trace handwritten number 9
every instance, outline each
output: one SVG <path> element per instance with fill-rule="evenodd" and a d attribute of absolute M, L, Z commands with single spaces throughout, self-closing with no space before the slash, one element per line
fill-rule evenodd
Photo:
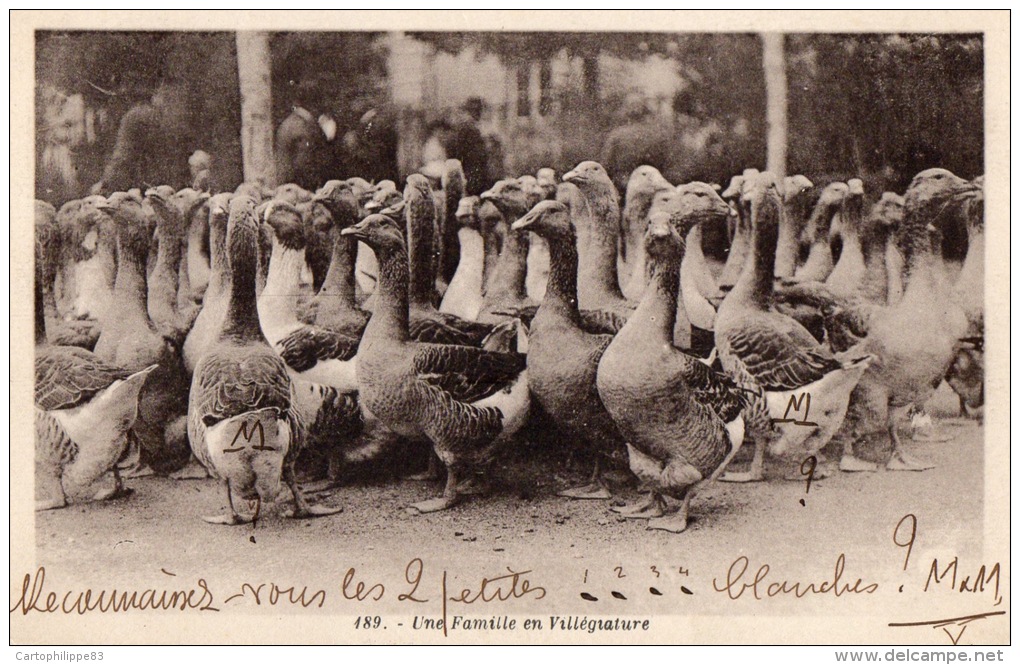
<path fill-rule="evenodd" d="M 908 564 L 914 542 L 915 542 L 917 531 L 917 517 L 913 514 L 906 514 L 897 524 L 894 530 L 893 537 L 894 544 L 898 546 L 907 548 L 903 566 L 903 570 L 907 569 Z M 909 534 L 906 533 L 909 528 Z"/>

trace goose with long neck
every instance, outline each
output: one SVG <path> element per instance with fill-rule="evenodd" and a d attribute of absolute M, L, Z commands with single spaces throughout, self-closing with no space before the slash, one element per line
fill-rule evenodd
<path fill-rule="evenodd" d="M 609 499 L 611 495 L 602 476 L 602 466 L 606 458 L 624 459 L 624 440 L 598 395 L 596 377 L 599 360 L 613 338 L 607 334 L 592 334 L 584 329 L 578 305 L 578 257 L 576 236 L 568 207 L 561 202 L 545 200 L 539 203 L 511 227 L 515 231 L 526 229 L 543 237 L 549 245 L 551 264 L 546 294 L 532 322 L 528 348 L 529 386 L 534 397 L 558 427 L 580 440 L 596 460 L 590 484 L 560 492 L 561 496 L 588 499 Z"/>
<path fill-rule="evenodd" d="M 357 358 L 361 402 L 391 431 L 410 438 L 427 438 L 447 469 L 446 485 L 441 497 L 413 504 L 419 513 L 448 509 L 460 499 L 460 483 L 466 472 L 487 464 L 496 449 L 509 440 L 526 421 L 529 403 L 528 382 L 524 357 L 516 353 L 488 351 L 472 347 L 413 342 L 410 335 L 408 258 L 400 229 L 385 215 L 372 215 L 342 232 L 370 245 L 379 260 L 379 280 L 376 305 L 364 335 Z"/>
<path fill-rule="evenodd" d="M 758 175 L 757 169 L 745 169 L 743 174 L 732 177 L 728 186 L 721 194 L 722 198 L 730 202 L 736 212 L 733 229 L 730 240 L 730 245 L 726 260 L 718 279 L 719 286 L 725 290 L 732 287 L 740 277 L 748 256 L 751 250 L 751 227 L 749 201 L 745 195 L 750 184 Z"/>
<path fill-rule="evenodd" d="M 317 325 L 360 337 L 368 320 L 368 314 L 357 306 L 355 297 L 356 287 L 355 266 L 357 251 L 357 242 L 341 235 L 343 229 L 354 225 L 359 219 L 359 207 L 357 195 L 346 181 L 330 180 L 317 191 L 313 200 L 324 205 L 330 214 L 329 232 L 332 237 L 332 258 L 322 286 L 312 302 L 315 314 L 314 321 Z"/>
<path fill-rule="evenodd" d="M 844 210 L 849 190 L 847 184 L 842 182 L 833 182 L 825 187 L 815 205 L 804 229 L 805 244 L 809 245 L 808 256 L 802 265 L 795 272 L 794 280 L 800 282 L 809 281 L 824 282 L 831 272 L 834 266 L 830 241 L 830 233 L 833 223 L 833 218 Z"/>
<path fill-rule="evenodd" d="M 852 458 L 855 439 L 886 431 L 893 445 L 892 455 L 886 465 L 886 469 L 919 471 L 932 467 L 909 454 L 898 432 L 898 424 L 913 405 L 922 405 L 929 399 L 961 349 L 971 345 L 965 338 L 968 326 L 966 316 L 952 293 L 941 264 L 941 235 L 937 229 L 941 215 L 957 215 L 959 206 L 973 197 L 978 188 L 944 169 L 929 169 L 916 174 L 905 195 L 904 218 L 896 233 L 896 243 L 905 263 L 903 298 L 871 316 L 862 349 L 877 359 L 862 380 L 860 401 L 870 407 L 856 414 L 844 450 L 844 457 Z M 870 470 L 866 462 L 860 459 L 854 470 Z"/>
<path fill-rule="evenodd" d="M 577 280 L 579 306 L 585 309 L 597 309 L 610 311 L 626 316 L 633 310 L 635 304 L 625 299 L 620 287 L 617 258 L 621 215 L 618 193 L 603 166 L 594 161 L 584 161 L 563 176 L 563 181 L 576 186 L 580 195 L 579 206 L 572 201 L 571 206 L 579 240 L 579 266 Z"/>
<path fill-rule="evenodd" d="M 745 425 L 743 413 L 749 396 L 731 380 L 673 346 L 673 322 L 680 297 L 681 265 L 685 247 L 681 233 L 694 224 L 689 215 L 684 215 L 677 229 L 669 212 L 657 212 L 650 218 L 644 242 L 651 271 L 650 282 L 637 309 L 606 350 L 598 364 L 597 392 L 628 443 L 630 470 L 652 490 L 648 501 L 619 509 L 628 518 L 651 518 L 647 527 L 679 533 L 686 529 L 690 499 L 701 485 L 718 477 L 743 444 Z M 679 510 L 667 517 L 663 494 L 682 500 Z"/>
<path fill-rule="evenodd" d="M 205 273 L 205 283 L 202 293 L 208 284 L 208 208 L 207 203 L 210 197 L 210 193 L 190 188 L 184 188 L 176 193 L 170 200 L 183 222 L 184 228 L 181 239 L 182 246 L 178 272 L 178 289 L 176 306 L 179 313 L 185 317 L 190 317 L 192 323 L 200 308 L 199 299 L 195 299 L 195 290 L 192 285 L 189 266 L 191 246 L 190 231 L 193 227 L 205 228 L 203 266 Z"/>
<path fill-rule="evenodd" d="M 475 210 L 475 215 L 478 220 L 480 232 L 482 236 L 484 253 L 482 294 L 487 294 L 495 277 L 508 227 L 502 215 L 492 202 L 478 200 Z"/>
<path fill-rule="evenodd" d="M 191 373 L 205 351 L 215 340 L 225 315 L 230 291 L 230 275 L 226 252 L 226 230 L 228 218 L 229 202 L 234 195 L 230 193 L 221 193 L 213 196 L 209 201 L 209 216 L 208 220 L 210 253 L 210 272 L 208 285 L 203 298 L 203 305 L 184 343 L 183 352 L 185 368 Z"/>
<path fill-rule="evenodd" d="M 622 238 L 619 266 L 623 294 L 626 298 L 636 301 L 641 298 L 648 277 L 645 266 L 644 243 L 643 238 L 654 196 L 658 191 L 670 191 L 675 189 L 654 166 L 642 165 L 635 169 L 630 175 L 627 183 L 622 214 Z"/>
<path fill-rule="evenodd" d="M 443 213 L 440 218 L 442 223 L 439 229 L 438 264 L 438 278 L 449 285 L 460 265 L 460 232 L 464 227 L 459 224 L 456 215 L 460 201 L 466 194 L 466 180 L 461 162 L 457 159 L 449 159 L 444 163 L 441 178 Z"/>
<path fill-rule="evenodd" d="M 492 332 L 493 325 L 475 322 L 439 312 L 435 305 L 437 299 L 433 253 L 435 229 L 435 204 L 428 179 L 419 174 L 413 174 L 407 178 L 402 204 L 385 209 L 393 215 L 404 215 L 406 220 L 407 246 L 410 273 L 409 280 L 409 305 L 412 336 L 416 339 L 446 343 L 480 346 L 486 336 Z"/>
<path fill-rule="evenodd" d="M 187 276 L 187 282 L 190 287 L 189 299 L 197 303 L 202 303 L 211 278 L 211 258 L 208 198 L 206 204 L 197 208 L 186 218 L 188 225 L 186 257 L 184 263 Z"/>
<path fill-rule="evenodd" d="M 61 274 L 65 235 L 56 210 L 53 206 L 45 202 L 36 200 L 35 205 L 35 235 L 37 247 L 37 272 L 42 292 L 42 299 L 50 343 L 61 345 L 76 346 L 92 350 L 101 331 L 98 321 L 94 319 L 85 319 L 61 318 L 57 303 L 58 292 L 62 290 L 58 278 Z M 77 208 L 80 209 L 81 201 L 77 201 Z"/>
<path fill-rule="evenodd" d="M 832 437 L 844 419 L 850 394 L 871 362 L 871 356 L 859 353 L 844 361 L 837 358 L 796 321 L 773 310 L 773 284 L 778 231 L 783 210 L 778 181 L 766 171 L 748 182 L 747 197 L 751 207 L 751 253 L 738 282 L 720 305 L 715 324 L 715 339 L 723 369 L 741 385 L 763 390 L 769 416 L 780 421 L 773 432 L 754 434 L 755 452 L 749 472 L 727 475 L 726 479 L 734 481 L 754 481 L 763 479 L 765 448 L 773 455 L 789 462 L 817 453 Z M 811 403 L 802 421 L 814 423 L 811 427 L 786 420 L 790 399 L 804 394 L 811 394 Z"/>
<path fill-rule="evenodd" d="M 281 357 L 294 380 L 330 386 L 344 392 L 356 391 L 358 386 L 354 362 L 359 338 L 319 326 L 307 325 L 298 318 L 297 303 L 301 273 L 305 265 L 306 234 L 300 211 L 293 205 L 273 199 L 264 209 L 263 217 L 272 230 L 272 252 L 265 286 L 257 300 L 257 312 L 265 338 Z"/>
<path fill-rule="evenodd" d="M 803 175 L 798 174 L 784 178 L 784 204 L 785 212 L 779 233 L 776 262 L 776 277 L 786 279 L 792 278 L 798 266 L 801 245 L 800 241 L 810 207 L 810 194 L 813 188 L 813 183 Z"/>
<path fill-rule="evenodd" d="M 441 302 L 439 311 L 470 320 L 477 320 L 483 304 L 482 294 L 484 277 L 485 247 L 476 213 L 478 197 L 462 197 L 456 212 L 450 217 L 461 227 L 456 231 L 460 247 L 458 254 L 459 262 Z"/>
<path fill-rule="evenodd" d="M 182 212 L 182 201 L 194 190 L 182 191 L 180 196 L 166 185 L 148 190 L 145 195 L 147 205 L 151 206 L 156 220 L 157 255 L 153 272 L 148 281 L 148 312 L 150 318 L 164 334 L 174 338 L 177 344 L 182 344 L 198 312 L 196 308 L 189 308 L 186 314 L 178 308 L 178 297 L 180 289 L 180 271 L 185 233 L 185 218 Z"/>
<path fill-rule="evenodd" d="M 834 295 L 849 298 L 856 297 L 864 282 L 867 271 L 863 245 L 864 223 L 864 188 L 861 180 L 854 178 L 847 182 L 847 191 L 840 228 L 840 236 L 842 240 L 842 250 L 836 263 L 824 283 Z"/>
<path fill-rule="evenodd" d="M 283 362 L 268 344 L 260 328 L 255 289 L 259 249 L 259 226 L 256 220 L 255 201 L 247 196 L 236 196 L 230 202 L 226 244 L 229 257 L 230 287 L 226 313 L 214 342 L 199 362 L 192 380 L 188 418 L 188 432 L 194 454 L 225 487 L 229 508 L 226 514 L 204 518 L 207 522 L 233 525 L 257 519 L 263 502 L 273 501 L 278 496 L 281 478 L 287 483 L 293 495 L 295 508 L 289 515 L 298 518 L 335 514 L 341 509 L 309 505 L 296 482 L 294 464 L 304 443 L 304 431 L 294 409 L 294 389 Z M 235 496 L 250 503 L 254 516 L 239 514 L 234 505 Z"/>
<path fill-rule="evenodd" d="M 86 496 L 95 500 L 115 498 L 125 494 L 116 464 L 127 448 L 128 434 L 136 418 L 139 393 L 154 365 L 135 372 L 104 362 L 93 353 L 78 347 L 52 345 L 48 343 L 43 287 L 47 250 L 45 237 L 36 236 L 35 319 L 35 377 L 34 394 L 36 511 L 65 507 L 68 500 Z"/>
<path fill-rule="evenodd" d="M 159 365 L 147 379 L 140 395 L 138 413 L 132 430 L 133 436 L 130 454 L 124 463 L 127 476 L 149 475 L 154 471 L 165 473 L 179 468 L 187 460 L 187 445 L 185 440 L 186 388 L 187 383 L 177 346 L 156 328 L 147 311 L 147 283 L 146 268 L 152 235 L 141 201 L 130 194 L 118 192 L 99 208 L 110 215 L 117 229 L 117 247 L 118 267 L 114 290 L 114 300 L 102 324 L 103 330 L 96 345 L 96 355 L 106 362 L 135 371 L 155 364 Z"/>
<path fill-rule="evenodd" d="M 99 210 L 99 205 L 107 203 L 103 196 L 89 196 L 78 202 L 69 202 L 58 211 L 57 220 L 61 237 L 60 267 L 55 278 L 58 310 L 65 319 L 92 319 L 101 325 L 105 311 L 112 301 L 113 290 L 117 269 L 116 246 L 116 228 L 111 219 Z"/>
<path fill-rule="evenodd" d="M 522 217 L 542 198 L 543 194 L 535 179 L 529 175 L 516 179 L 505 179 L 498 182 L 490 189 L 481 195 L 482 200 L 491 202 L 501 213 L 506 225 L 506 233 L 502 249 L 495 267 L 493 276 L 485 295 L 481 321 L 498 321 L 502 318 L 494 312 L 503 309 L 512 309 L 531 306 L 526 289 L 527 265 L 531 238 L 527 231 L 512 231 L 511 226 L 516 220 Z"/>
<path fill-rule="evenodd" d="M 678 187 L 670 209 L 678 223 L 683 219 L 684 227 L 676 226 L 679 232 L 685 235 L 685 249 L 680 267 L 682 284 L 681 295 L 674 330 L 674 339 L 682 348 L 685 335 L 690 341 L 685 347 L 699 357 L 707 357 L 714 346 L 714 325 L 717 307 L 723 296 L 716 283 L 704 252 L 706 228 L 709 236 L 716 232 L 723 232 L 730 215 L 730 208 L 709 184 L 698 182 L 693 182 Z M 688 331 L 680 329 L 686 323 Z"/>

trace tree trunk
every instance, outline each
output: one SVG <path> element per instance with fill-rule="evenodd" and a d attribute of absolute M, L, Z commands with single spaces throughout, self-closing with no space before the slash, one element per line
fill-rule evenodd
<path fill-rule="evenodd" d="M 785 177 L 787 156 L 787 87 L 784 48 L 784 35 L 780 33 L 762 33 L 761 37 L 763 46 L 763 64 L 765 80 L 766 97 L 767 149 L 766 169 L 781 178 Z"/>
<path fill-rule="evenodd" d="M 240 31 L 236 36 L 241 115 L 241 137 L 244 180 L 257 182 L 270 187 L 276 184 L 273 150 L 273 137 L 271 87 L 271 65 L 268 32 Z"/>

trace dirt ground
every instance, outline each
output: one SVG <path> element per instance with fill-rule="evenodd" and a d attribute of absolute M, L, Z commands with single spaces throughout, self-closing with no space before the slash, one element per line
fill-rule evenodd
<path fill-rule="evenodd" d="M 129 481 L 136 493 L 126 498 L 36 514 L 36 560 L 46 567 L 47 585 L 57 589 L 148 587 L 207 580 L 220 606 L 246 582 L 326 589 L 330 596 L 324 610 L 342 614 L 436 612 L 442 571 L 449 571 L 448 588 L 516 571 L 547 592 L 540 605 L 513 610 L 549 614 L 559 611 L 624 614 L 670 611 L 696 601 L 699 613 L 747 612 L 748 607 L 712 590 L 736 558 L 747 555 L 752 571 L 763 563 L 816 582 L 832 578 L 834 561 L 843 553 L 846 564 L 845 582 L 860 577 L 883 584 L 920 584 L 933 552 L 980 557 L 983 522 L 984 439 L 982 426 L 973 420 L 939 418 L 939 428 L 952 438 L 944 442 L 916 442 L 911 449 L 936 467 L 924 472 L 837 473 L 811 483 L 776 480 L 744 485 L 714 483 L 693 500 L 689 529 L 681 535 L 647 530 L 643 521 L 626 520 L 609 511 L 609 503 L 558 498 L 554 492 L 582 479 L 586 468 L 562 459 L 525 454 L 496 469 L 498 487 L 492 496 L 471 498 L 447 512 L 413 515 L 407 505 L 439 494 L 439 483 L 403 481 L 378 475 L 349 484 L 317 500 L 345 508 L 339 515 L 310 520 L 286 519 L 271 508 L 256 526 L 211 526 L 199 518 L 225 508 L 223 490 L 211 480 L 185 481 L 150 478 Z M 342 580 L 352 567 L 351 590 L 356 580 L 385 585 L 384 599 L 368 607 L 346 601 L 341 590 Z M 909 512 L 917 516 L 917 533 L 907 576 L 902 571 L 904 550 L 891 541 L 896 524 Z M 416 558 L 423 562 L 418 594 L 434 601 L 417 605 L 395 598 L 411 589 L 404 576 L 417 574 Z M 225 607 L 262 612 L 250 597 L 238 597 Z M 811 612 L 810 604 L 777 605 L 787 612 Z M 847 598 L 838 611 L 852 612 L 856 601 Z M 489 606 L 476 611 L 498 614 L 511 609 Z"/>

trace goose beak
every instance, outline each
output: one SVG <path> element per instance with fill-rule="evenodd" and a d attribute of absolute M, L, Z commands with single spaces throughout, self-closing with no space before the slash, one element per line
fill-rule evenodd
<path fill-rule="evenodd" d="M 328 200 L 328 196 L 324 192 L 318 191 L 313 196 L 311 200 L 314 202 L 322 203 Z"/>
<path fill-rule="evenodd" d="M 161 194 L 154 188 L 146 189 L 144 196 L 148 199 L 153 199 L 162 202 L 166 201 Z"/>
<path fill-rule="evenodd" d="M 854 178 L 847 181 L 848 189 L 848 194 L 852 196 L 863 196 L 865 192 L 864 189 L 863 183 L 860 179 Z"/>
<path fill-rule="evenodd" d="M 498 198 L 498 196 L 494 189 L 490 189 L 482 193 L 479 198 L 483 201 L 487 201 L 494 200 Z"/>
<path fill-rule="evenodd" d="M 573 182 L 577 180 L 583 180 L 583 176 L 579 172 L 575 170 L 571 170 L 563 175 L 562 180 L 565 182 Z"/>
<path fill-rule="evenodd" d="M 395 218 L 403 214 L 405 207 L 405 202 L 402 200 L 380 211 L 380 213 Z"/>
<path fill-rule="evenodd" d="M 536 207 L 514 222 L 511 226 L 511 230 L 517 231 L 518 230 L 527 228 L 542 218 L 544 212 L 537 207 Z"/>
<path fill-rule="evenodd" d="M 657 239 L 664 239 L 669 237 L 671 232 L 670 222 L 669 224 L 670 217 L 668 213 L 660 212 L 650 216 L 646 233 L 648 239 L 656 240 Z"/>
<path fill-rule="evenodd" d="M 211 194 L 208 192 L 199 192 L 198 196 L 196 200 L 196 205 L 201 204 L 207 201 L 211 198 Z"/>
<path fill-rule="evenodd" d="M 95 209 L 105 213 L 112 213 L 116 208 L 110 203 L 108 199 L 104 198 L 101 200 L 96 202 Z"/>
<path fill-rule="evenodd" d="M 382 209 L 382 205 L 379 201 L 371 200 L 363 205 L 366 212 L 371 213 L 377 212 Z"/>

